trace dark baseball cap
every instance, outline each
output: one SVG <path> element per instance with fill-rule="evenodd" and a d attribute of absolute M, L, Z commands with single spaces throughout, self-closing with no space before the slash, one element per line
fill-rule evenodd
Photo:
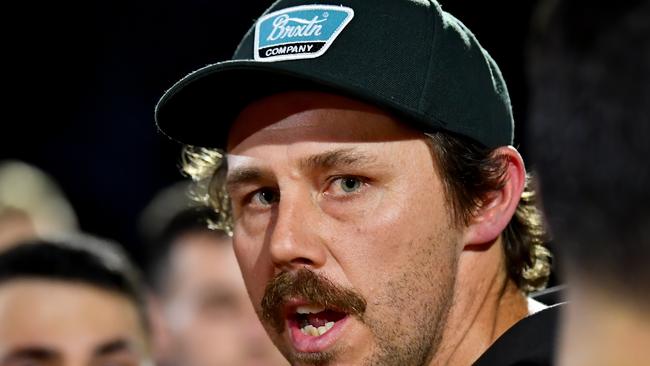
<path fill-rule="evenodd" d="M 231 60 L 215 63 L 194 71 L 174 84 L 162 97 L 156 106 L 155 119 L 160 130 L 173 139 L 189 145 L 224 148 L 231 125 L 243 108 L 255 100 L 280 92 L 300 90 L 319 90 L 354 98 L 384 108 L 423 132 L 448 131 L 468 137 L 488 147 L 512 145 L 514 125 L 507 88 L 497 65 L 472 34 L 460 21 L 442 10 L 438 2 L 419 0 L 342 0 L 332 1 L 278 0 L 263 14 L 243 37 Z"/>

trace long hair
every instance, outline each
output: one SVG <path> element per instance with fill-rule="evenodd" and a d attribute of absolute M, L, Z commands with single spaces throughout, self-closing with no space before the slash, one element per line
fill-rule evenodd
<path fill-rule="evenodd" d="M 469 139 L 442 132 L 428 134 L 431 140 L 430 147 L 440 168 L 449 206 L 457 223 L 466 224 L 471 220 L 472 216 L 482 205 L 488 193 L 503 187 L 507 166 L 505 157 Z M 508 274 L 522 291 L 531 292 L 545 288 L 550 274 L 550 251 L 546 248 L 547 237 L 542 215 L 536 203 L 536 195 L 531 176 L 527 175 L 524 189 L 514 215 L 503 232 L 502 236 Z"/>

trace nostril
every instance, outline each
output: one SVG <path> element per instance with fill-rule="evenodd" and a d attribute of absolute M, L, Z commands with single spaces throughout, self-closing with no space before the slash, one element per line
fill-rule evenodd
<path fill-rule="evenodd" d="M 297 257 L 299 258 L 294 258 L 291 262 L 292 264 L 307 265 L 313 265 L 314 263 L 313 261 L 307 258 L 303 257 Z"/>

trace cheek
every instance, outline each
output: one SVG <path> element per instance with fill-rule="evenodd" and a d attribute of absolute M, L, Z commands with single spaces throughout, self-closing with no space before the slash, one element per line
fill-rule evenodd
<path fill-rule="evenodd" d="M 437 236 L 440 231 L 448 230 L 450 216 L 447 211 L 443 196 L 439 191 L 439 186 L 434 182 L 428 181 L 432 184 L 428 187 L 423 183 L 412 185 L 404 184 L 395 187 L 384 193 L 382 197 L 375 202 L 372 210 L 356 216 L 352 219 L 331 225 L 333 229 L 329 234 L 329 242 L 338 243 L 337 248 L 347 254 L 339 257 L 344 258 L 351 254 L 367 261 L 389 262 L 393 259 L 398 258 L 401 252 L 408 249 L 410 243 L 423 241 L 433 236 Z"/>
<path fill-rule="evenodd" d="M 191 333 L 183 337 L 177 341 L 184 347 L 188 357 L 197 364 L 206 364 L 218 362 L 225 364 L 229 361 L 232 362 L 236 359 L 236 354 L 239 349 L 238 338 L 234 336 L 236 329 L 227 324 L 213 324 L 209 323 L 198 324 Z"/>
<path fill-rule="evenodd" d="M 382 288 L 399 277 L 408 275 L 407 272 L 428 270 L 420 267 L 445 265 L 444 261 L 451 261 L 457 233 L 450 227 L 450 218 L 439 183 L 432 179 L 425 182 L 413 184 L 403 184 L 386 193 L 372 213 L 345 224 L 339 222 L 326 235 L 333 256 L 350 282 L 370 298 L 380 294 Z"/>
<path fill-rule="evenodd" d="M 235 234 L 233 238 L 233 242 L 235 253 L 247 291 L 255 307 L 258 308 L 267 284 L 274 275 L 274 269 L 268 253 L 264 250 L 262 241 L 242 233 L 235 228 Z"/>
<path fill-rule="evenodd" d="M 271 209 L 261 210 L 241 209 L 237 216 L 233 216 L 236 230 L 240 236 L 247 236 L 261 238 L 264 236 L 267 227 L 268 227 L 275 212 Z"/>

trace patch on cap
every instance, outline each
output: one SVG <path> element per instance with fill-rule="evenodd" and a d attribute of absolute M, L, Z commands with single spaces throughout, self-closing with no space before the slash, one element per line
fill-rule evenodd
<path fill-rule="evenodd" d="M 354 12 L 350 7 L 327 5 L 303 5 L 284 9 L 265 15 L 258 20 L 255 26 L 254 58 L 258 61 L 276 61 L 298 59 L 316 58 L 324 54 L 341 32 L 354 16 Z"/>

